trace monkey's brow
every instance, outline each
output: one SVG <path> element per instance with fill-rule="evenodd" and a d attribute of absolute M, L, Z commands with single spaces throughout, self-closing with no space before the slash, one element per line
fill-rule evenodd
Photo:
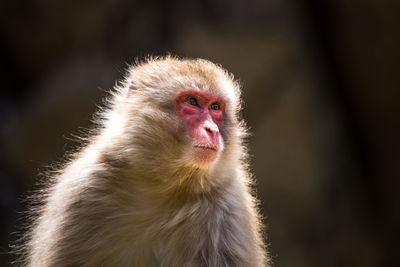
<path fill-rule="evenodd" d="M 214 93 L 209 93 L 201 90 L 195 89 L 185 89 L 187 90 L 182 90 L 178 92 L 177 96 L 177 100 L 178 99 L 193 97 L 201 98 L 201 100 L 214 101 L 225 102 L 223 98 L 218 94 Z"/>

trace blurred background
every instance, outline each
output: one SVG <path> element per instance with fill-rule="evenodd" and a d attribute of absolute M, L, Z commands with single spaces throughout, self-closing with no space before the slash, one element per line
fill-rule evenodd
<path fill-rule="evenodd" d="M 185 57 L 202 57 L 221 64 L 233 73 L 243 84 L 245 107 L 243 114 L 253 134 L 249 139 L 252 163 L 266 224 L 270 253 L 276 267 L 307 266 L 394 266 L 399 252 L 399 155 L 400 75 L 399 71 L 400 25 L 400 1 L 345 0 L 329 1 L 262 0 L 144 1 L 120 0 L 96 1 L 8 0 L 0 3 L 0 226 L 0 266 L 9 266 L 8 244 L 18 236 L 27 193 L 35 188 L 38 174 L 53 162 L 61 160 L 63 154 L 77 145 L 70 137 L 91 125 L 91 115 L 106 94 L 124 74 L 127 64 L 148 55 L 163 55 L 168 52 Z"/>

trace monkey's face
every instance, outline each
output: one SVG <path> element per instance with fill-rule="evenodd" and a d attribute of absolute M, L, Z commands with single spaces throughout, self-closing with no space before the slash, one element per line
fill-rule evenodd
<path fill-rule="evenodd" d="M 178 115 L 183 121 L 187 129 L 189 141 L 190 151 L 196 163 L 204 165 L 208 164 L 216 160 L 218 156 L 222 151 L 224 146 L 223 143 L 224 141 L 220 132 L 220 130 L 224 122 L 224 117 L 225 103 L 219 95 L 213 94 L 198 90 L 185 90 L 178 93 L 176 99 L 176 108 Z"/>

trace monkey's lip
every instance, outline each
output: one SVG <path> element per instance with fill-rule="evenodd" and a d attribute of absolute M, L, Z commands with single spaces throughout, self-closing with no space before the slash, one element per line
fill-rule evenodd
<path fill-rule="evenodd" d="M 196 144 L 192 147 L 205 150 L 218 151 L 218 146 L 211 144 Z"/>

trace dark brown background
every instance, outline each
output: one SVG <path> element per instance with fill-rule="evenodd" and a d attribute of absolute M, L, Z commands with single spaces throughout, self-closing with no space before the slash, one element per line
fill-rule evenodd
<path fill-rule="evenodd" d="M 252 157 L 252 168 L 258 180 L 258 189 L 267 225 L 271 254 L 277 267 L 307 266 L 393 266 L 399 250 L 399 146 L 399 93 L 400 1 L 362 1 L 348 0 L 326 1 L 262 0 L 255 1 L 223 0 L 189 1 L 184 0 L 162 1 L 151 0 L 143 1 L 120 0 L 108 1 L 55 1 L 51 0 L 13 1 L 0 2 L 0 70 L 1 88 L 0 111 L 0 264 L 7 267 L 9 260 L 7 244 L 18 236 L 16 232 L 23 220 L 19 213 L 25 209 L 23 202 L 28 191 L 33 189 L 37 174 L 53 162 L 61 159 L 65 151 L 73 149 L 76 143 L 70 140 L 72 135 L 89 126 L 91 115 L 107 90 L 123 75 L 126 64 L 147 54 L 162 55 L 168 52 L 182 56 L 207 58 L 228 68 L 244 85 L 245 109 L 243 113 L 253 134 L 249 141 Z"/>

